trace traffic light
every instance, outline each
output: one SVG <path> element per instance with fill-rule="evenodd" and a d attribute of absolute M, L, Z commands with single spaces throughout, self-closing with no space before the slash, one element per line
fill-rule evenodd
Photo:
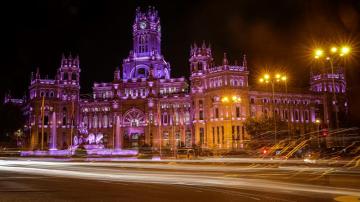
<path fill-rule="evenodd" d="M 328 129 L 326 128 L 325 127 L 322 131 L 322 136 L 324 137 L 328 136 Z"/>

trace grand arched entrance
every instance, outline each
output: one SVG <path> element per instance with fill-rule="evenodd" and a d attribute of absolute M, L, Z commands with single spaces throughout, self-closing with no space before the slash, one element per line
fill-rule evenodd
<path fill-rule="evenodd" d="M 123 139 L 124 140 L 123 145 L 124 148 L 135 149 L 137 149 L 145 144 L 145 136 L 144 132 L 145 124 L 145 117 L 144 113 L 140 110 L 136 108 L 132 108 L 125 113 L 123 117 L 124 134 Z"/>

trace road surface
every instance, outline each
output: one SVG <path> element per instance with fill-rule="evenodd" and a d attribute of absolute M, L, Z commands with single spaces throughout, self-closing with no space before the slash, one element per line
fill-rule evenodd
<path fill-rule="evenodd" d="M 44 159 L 31 160 L 26 158 L 8 159 L 2 158 L 0 162 L 0 201 L 207 201 L 242 201 L 246 202 L 257 201 L 359 201 L 360 193 L 360 171 L 356 169 L 350 169 L 342 167 L 312 166 L 263 163 L 227 165 L 221 163 L 207 164 L 184 163 L 180 162 L 142 161 L 104 162 L 60 161 Z"/>

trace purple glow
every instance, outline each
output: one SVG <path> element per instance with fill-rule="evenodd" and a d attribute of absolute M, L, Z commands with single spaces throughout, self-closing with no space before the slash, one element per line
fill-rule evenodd
<path fill-rule="evenodd" d="M 134 156 L 138 154 L 138 151 L 134 150 L 121 150 L 105 149 L 91 148 L 87 150 L 86 151 L 88 155 L 108 156 Z M 75 155 L 75 149 L 71 150 L 59 150 L 39 151 L 41 150 L 33 151 L 21 151 L 20 156 L 26 157 L 27 156 L 71 156 Z"/>

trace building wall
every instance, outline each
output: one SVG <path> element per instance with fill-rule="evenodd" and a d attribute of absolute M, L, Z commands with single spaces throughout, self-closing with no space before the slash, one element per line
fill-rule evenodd
<path fill-rule="evenodd" d="M 123 60 L 122 71 L 118 68 L 114 71 L 114 78 L 112 82 L 94 83 L 92 95 L 80 96 L 80 63 L 78 57 L 62 57 L 55 79 L 41 78 L 39 71 L 32 77 L 29 89 L 29 99 L 26 104 L 27 124 L 27 132 L 30 136 L 29 149 L 40 149 L 41 145 L 42 127 L 44 127 L 45 140 L 43 149 L 65 148 L 76 142 L 74 138 L 87 138 L 91 135 L 96 139 L 100 134 L 103 138 L 101 143 L 107 148 L 137 148 L 146 144 L 156 148 L 164 147 L 168 148 L 197 146 L 216 149 L 244 148 L 251 139 L 244 125 L 247 118 L 260 118 L 264 116 L 272 117 L 275 110 L 282 120 L 288 121 L 291 130 L 301 134 L 315 129 L 315 118 L 321 118 L 327 111 L 319 112 L 324 100 L 321 94 L 310 92 L 301 93 L 293 92 L 286 93 L 277 91 L 273 102 L 272 93 L 263 89 L 257 90 L 251 89 L 248 83 L 249 72 L 245 54 L 241 64 L 230 65 L 225 53 L 221 65 L 216 65 L 212 56 L 212 50 L 210 46 L 203 43 L 200 47 L 196 44 L 191 46 L 189 63 L 191 75 L 189 85 L 185 78 L 172 78 L 170 74 L 170 65 L 161 53 L 161 41 L 160 22 L 157 12 L 152 8 L 147 12 L 136 11 L 136 16 L 133 26 L 133 34 L 134 46 L 128 57 Z M 44 116 L 46 121 L 42 120 L 41 109 L 44 105 Z M 56 139 L 55 147 L 51 139 L 55 133 Z"/>

